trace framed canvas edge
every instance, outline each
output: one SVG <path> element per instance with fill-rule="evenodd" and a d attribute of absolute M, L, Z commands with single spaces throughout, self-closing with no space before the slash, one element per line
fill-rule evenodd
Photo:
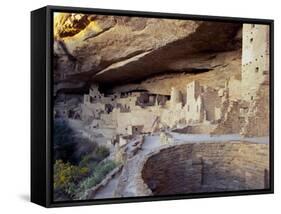
<path fill-rule="evenodd" d="M 51 112 L 53 111 L 53 104 L 52 100 L 53 92 L 53 73 L 52 69 L 53 47 L 53 20 L 51 8 L 47 6 L 46 9 L 47 10 L 46 17 L 47 22 L 46 23 L 46 39 L 47 37 L 46 46 L 46 62 L 47 60 L 46 67 L 46 102 L 46 110 L 47 108 L 46 117 L 46 134 L 47 132 L 46 141 L 46 165 L 47 173 L 46 171 L 47 177 L 46 190 L 47 202 L 46 200 L 47 207 L 51 207 L 51 206 L 53 202 L 53 175 L 52 152 L 52 120 L 53 120 Z"/>
<path fill-rule="evenodd" d="M 153 17 L 157 18 L 180 19 L 198 20 L 209 21 L 218 21 L 227 22 L 231 21 L 232 22 L 260 24 L 270 24 L 274 22 L 274 20 L 272 19 L 250 18 L 222 16 L 204 15 L 185 14 L 179 13 L 154 12 L 150 11 L 145 11 L 123 10 L 111 9 L 93 8 L 81 7 L 63 6 L 59 6 L 49 5 L 45 7 L 51 12 L 53 11 L 60 12 L 70 12 L 93 13 L 103 15 L 112 15 L 129 16 L 133 16 L 153 18 Z"/>
<path fill-rule="evenodd" d="M 46 39 L 46 85 L 46 122 L 47 120 L 46 129 L 46 172 L 47 176 L 46 181 L 46 207 L 52 208 L 53 207 L 63 207 L 89 205 L 91 205 L 125 203 L 138 202 L 146 202 L 170 200 L 191 199 L 204 198 L 221 197 L 253 195 L 268 194 L 274 194 L 274 20 L 270 19 L 245 18 L 235 17 L 213 16 L 170 13 L 140 11 L 118 10 L 109 9 L 89 8 L 60 6 L 46 5 Z M 52 121 L 51 114 L 53 107 L 52 97 L 53 91 L 52 69 L 53 35 L 52 36 L 53 30 L 53 18 L 52 16 L 53 12 L 60 12 L 93 13 L 105 15 L 135 16 L 157 18 L 185 19 L 211 21 L 234 22 L 244 23 L 261 24 L 270 25 L 270 137 L 269 135 L 270 141 L 269 143 L 270 147 L 270 188 L 268 189 L 221 192 L 197 193 L 179 195 L 159 196 L 127 197 L 118 198 L 87 200 L 79 200 L 56 202 L 53 199 L 53 191 L 52 184 L 53 184 L 51 151 L 52 141 L 51 143 L 52 133 L 52 127 L 51 125 Z"/>

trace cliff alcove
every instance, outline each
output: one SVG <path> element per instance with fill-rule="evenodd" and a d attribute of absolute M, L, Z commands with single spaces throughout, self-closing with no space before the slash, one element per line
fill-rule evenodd
<path fill-rule="evenodd" d="M 221 72 L 221 77 L 228 72 L 228 76 L 233 76 L 234 73 L 239 74 L 242 41 L 241 32 L 242 25 L 238 23 L 211 22 L 184 20 L 142 18 L 79 14 L 75 15 L 65 14 L 61 14 L 55 17 L 54 65 L 54 77 L 55 83 L 59 84 L 59 89 L 70 88 L 82 88 L 87 84 L 93 83 L 102 85 L 119 86 L 125 84 L 143 81 L 159 75 L 184 73 L 187 74 L 199 74 L 203 72 L 214 70 L 216 74 Z M 146 89 L 146 83 L 138 86 Z M 165 93 L 169 93 L 168 87 L 165 87 Z M 76 84 L 68 84 L 74 81 Z"/>
<path fill-rule="evenodd" d="M 135 17 L 109 16 L 104 15 L 59 13 L 54 18 L 54 68 L 53 72 L 54 102 L 54 119 L 64 121 L 79 134 L 88 140 L 104 147 L 99 152 L 109 151 L 109 170 L 96 177 L 95 170 L 108 166 L 102 161 L 96 165 L 91 164 L 92 160 L 97 154 L 91 153 L 85 156 L 82 162 L 94 173 L 77 183 L 80 191 L 68 197 L 84 199 L 143 196 L 209 192 L 266 189 L 269 185 L 269 68 L 269 26 L 226 22 Z M 116 168 L 110 172 L 111 167 Z"/>

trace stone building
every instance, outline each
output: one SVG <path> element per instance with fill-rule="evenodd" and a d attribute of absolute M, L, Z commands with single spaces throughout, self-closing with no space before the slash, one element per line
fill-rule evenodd
<path fill-rule="evenodd" d="M 242 87 L 242 94 L 243 100 L 250 101 L 254 100 L 257 96 L 257 92 L 262 84 L 267 82 L 269 77 L 269 26 L 265 25 L 249 24 L 243 24 L 242 54 L 242 83 L 241 81 Z"/>
<path fill-rule="evenodd" d="M 169 103 L 168 107 L 163 109 L 160 119 L 163 124 L 166 124 L 167 127 L 174 128 L 184 127 L 190 125 L 195 125 L 201 124 L 202 128 L 196 128 L 196 130 L 200 130 L 210 132 L 211 129 L 205 126 L 219 123 L 223 116 L 226 103 L 228 99 L 229 95 L 228 84 L 225 85 L 225 88 L 213 88 L 205 86 L 201 86 L 198 81 L 193 81 L 186 85 L 185 103 L 181 97 L 183 93 L 179 91 L 174 88 L 171 89 L 171 99 Z"/>
<path fill-rule="evenodd" d="M 91 87 L 89 94 L 84 96 L 84 102 L 82 105 L 82 111 L 83 119 L 90 121 L 95 120 L 93 127 L 96 128 L 114 128 L 118 134 L 129 135 L 134 135 L 138 133 L 149 133 L 153 127 L 156 118 L 160 116 L 160 110 L 161 106 L 165 105 L 167 97 L 163 95 L 158 95 L 149 93 L 145 91 L 141 91 L 139 92 L 133 91 L 125 93 L 118 93 L 111 95 L 106 96 L 99 92 L 98 86 L 95 85 Z"/>
<path fill-rule="evenodd" d="M 268 135 L 269 107 L 269 90 L 268 86 L 269 82 L 269 33 L 268 26 L 243 24 L 242 49 L 242 67 L 240 76 L 237 75 L 225 80 L 225 86 L 213 88 L 206 85 L 200 85 L 200 81 L 194 80 L 186 85 L 185 91 L 179 89 L 175 86 L 171 87 L 171 91 L 170 96 L 157 94 L 142 90 L 129 91 L 106 95 L 100 92 L 97 85 L 93 85 L 90 89 L 89 94 L 84 96 L 84 101 L 82 105 L 82 118 L 85 120 L 96 120 L 94 127 L 101 127 L 114 128 L 118 134 L 125 135 L 133 135 L 152 132 L 161 129 L 169 129 L 196 125 L 196 133 L 201 131 L 215 134 L 240 133 L 246 136 L 261 136 Z"/>
<path fill-rule="evenodd" d="M 199 82 L 195 81 L 189 83 L 186 88 L 186 120 L 189 122 L 203 122 L 204 117 L 204 113 L 202 95 L 201 91 L 202 92 Z"/>
<path fill-rule="evenodd" d="M 242 53 L 242 64 L 241 97 L 242 101 L 240 110 L 241 124 L 240 134 L 247 136 L 267 136 L 269 133 L 269 71 L 270 67 L 269 62 L 269 26 L 252 24 L 243 24 L 243 37 L 242 42 L 243 46 Z"/>
<path fill-rule="evenodd" d="M 179 90 L 174 87 L 172 87 L 171 90 L 171 100 L 170 102 L 172 107 L 174 107 L 178 104 L 182 105 L 183 100 L 182 99 L 182 95 L 180 91 L 181 90 Z"/>

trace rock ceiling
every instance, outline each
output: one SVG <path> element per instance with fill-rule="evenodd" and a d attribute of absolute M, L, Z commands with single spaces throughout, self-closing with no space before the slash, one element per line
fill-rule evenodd
<path fill-rule="evenodd" d="M 54 75 L 55 83 L 63 88 L 65 84 L 67 89 L 71 84 L 80 86 L 86 83 L 97 82 L 103 84 L 117 85 L 139 81 L 160 74 L 178 73 L 182 72 L 194 74 L 211 70 L 220 65 L 220 62 L 216 58 L 217 54 L 223 52 L 237 50 L 241 48 L 241 24 L 235 23 L 181 20 L 127 17 L 115 16 L 89 15 L 75 14 L 60 14 L 55 16 L 54 31 Z"/>

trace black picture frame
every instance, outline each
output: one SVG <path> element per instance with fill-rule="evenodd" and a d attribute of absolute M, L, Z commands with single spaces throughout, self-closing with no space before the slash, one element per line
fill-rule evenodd
<path fill-rule="evenodd" d="M 197 198 L 219 197 L 249 195 L 274 193 L 274 96 L 274 21 L 267 19 L 258 19 L 214 16 L 192 15 L 151 12 L 116 10 L 53 6 L 47 6 L 31 12 L 31 201 L 45 207 L 57 207 L 83 205 L 104 204 L 151 201 Z M 107 199 L 102 199 L 79 201 L 74 201 L 54 202 L 52 198 L 52 183 L 53 179 L 52 172 L 52 118 L 53 102 L 52 97 L 53 91 L 52 68 L 53 40 L 53 29 L 52 25 L 53 21 L 53 12 L 61 12 L 92 13 L 106 15 L 136 16 L 141 17 L 179 19 L 198 20 L 226 22 L 232 22 L 258 24 L 265 24 L 270 26 L 270 138 L 270 183 L 268 189 L 258 190 L 232 191 L 226 192 L 198 193 L 169 196 L 160 196 L 134 197 Z"/>

